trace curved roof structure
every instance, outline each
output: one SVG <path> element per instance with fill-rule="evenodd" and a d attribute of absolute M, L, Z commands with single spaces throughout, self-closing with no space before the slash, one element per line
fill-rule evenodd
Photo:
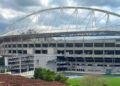
<path fill-rule="evenodd" d="M 51 8 L 38 11 L 25 16 L 25 17 L 22 18 L 18 20 L 6 28 L 8 29 L 14 25 L 15 24 L 21 21 L 30 16 L 38 14 L 44 12 L 53 10 L 66 9 L 80 9 L 89 10 L 101 12 L 112 15 L 119 17 L 120 17 L 120 15 L 112 12 L 100 9 L 93 8 L 83 7 L 58 7 L 54 8 Z"/>
<path fill-rule="evenodd" d="M 0 33 L 1 35 L 0 40 L 1 42 L 6 39 L 13 38 L 13 39 L 17 39 L 21 37 L 25 38 L 42 37 L 52 37 L 75 36 L 119 36 L 120 34 L 120 29 L 119 31 L 120 23 L 119 25 L 120 19 L 120 15 L 115 13 L 104 10 L 94 8 L 80 7 L 55 7 L 57 8 L 53 8 L 41 10 L 30 14 L 23 17 L 18 20 L 17 20 L 6 28 L 5 30 Z M 50 22 L 48 23 L 46 25 L 46 22 Z M 53 24 L 50 24 L 51 23 Z M 118 24 L 115 24 L 116 23 Z"/>

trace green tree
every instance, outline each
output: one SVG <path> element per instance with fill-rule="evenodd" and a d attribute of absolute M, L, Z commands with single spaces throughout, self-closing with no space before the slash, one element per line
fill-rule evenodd
<path fill-rule="evenodd" d="M 41 68 L 36 68 L 34 74 L 35 79 L 39 79 L 47 81 L 57 81 L 62 83 L 66 83 L 66 82 L 68 78 L 59 73 L 55 73 L 55 72 L 47 69 Z"/>

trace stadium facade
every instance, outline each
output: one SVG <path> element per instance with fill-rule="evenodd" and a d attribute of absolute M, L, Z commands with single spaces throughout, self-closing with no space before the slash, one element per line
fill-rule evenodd
<path fill-rule="evenodd" d="M 99 39 L 84 40 L 84 43 L 83 40 L 68 40 L 66 41 L 62 40 L 58 40 L 41 38 L 42 39 L 36 39 L 35 43 L 33 40 L 35 39 L 25 41 L 13 42 L 5 42 L 2 45 L 3 52 L 1 49 L 1 53 L 4 54 L 5 58 L 5 65 L 10 67 L 12 72 L 23 72 L 33 70 L 38 67 L 41 67 L 53 70 L 53 71 L 62 72 L 69 72 L 88 73 L 103 73 L 101 74 L 110 73 L 120 73 L 120 40 L 116 39 Z"/>

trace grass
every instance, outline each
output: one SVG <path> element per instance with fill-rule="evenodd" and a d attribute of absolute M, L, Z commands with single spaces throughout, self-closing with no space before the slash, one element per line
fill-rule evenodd
<path fill-rule="evenodd" d="M 109 82 L 109 86 L 120 86 L 120 77 L 107 77 L 107 78 Z"/>
<path fill-rule="evenodd" d="M 108 86 L 120 86 L 120 77 L 105 77 L 105 78 L 108 82 Z M 81 82 L 84 77 L 82 78 L 78 78 L 70 79 L 68 80 L 68 84 L 71 86 L 86 86 L 81 83 Z"/>
<path fill-rule="evenodd" d="M 73 78 L 75 79 L 70 79 L 68 80 L 68 84 L 71 86 L 84 86 L 81 84 L 81 80 L 84 78 Z"/>

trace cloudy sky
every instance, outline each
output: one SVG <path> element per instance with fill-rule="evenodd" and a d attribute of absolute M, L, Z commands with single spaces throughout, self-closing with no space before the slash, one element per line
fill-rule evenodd
<path fill-rule="evenodd" d="M 120 14 L 120 0 L 0 0 L 0 29 L 4 29 L 13 22 L 22 17 L 33 12 L 43 9 L 55 7 L 70 6 L 78 6 L 91 7 L 98 8 L 114 12 Z"/>

